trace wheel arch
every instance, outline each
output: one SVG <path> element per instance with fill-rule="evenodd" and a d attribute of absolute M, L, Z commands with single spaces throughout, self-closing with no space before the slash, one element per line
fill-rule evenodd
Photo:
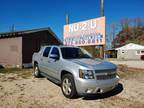
<path fill-rule="evenodd" d="M 61 72 L 61 76 L 60 77 L 62 81 L 62 77 L 66 74 L 71 74 L 74 78 L 74 75 L 72 74 L 73 73 L 65 70 L 62 70 Z"/>
<path fill-rule="evenodd" d="M 71 94 L 67 95 L 65 94 L 63 90 L 63 85 L 62 87 L 63 83 L 61 82 L 61 88 L 64 95 L 68 98 L 76 98 L 78 94 L 77 93 L 77 89 L 75 83 L 75 78 L 73 73 L 65 70 L 64 69 L 61 73 L 61 79 L 62 80 L 64 79 L 62 77 L 65 76 L 66 77 L 65 75 L 67 74 L 67 78 L 69 73 L 70 74 L 69 77 L 71 80 L 73 82 L 71 82 L 73 86 L 72 86 L 71 90 L 72 88 L 72 90 Z M 70 76 L 71 76 L 72 77 L 70 77 Z"/>
<path fill-rule="evenodd" d="M 38 65 L 38 63 L 39 62 L 35 61 L 33 63 L 34 67 L 36 65 Z"/>

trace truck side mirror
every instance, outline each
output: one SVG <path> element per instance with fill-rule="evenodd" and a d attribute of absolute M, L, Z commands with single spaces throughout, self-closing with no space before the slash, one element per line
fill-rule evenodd
<path fill-rule="evenodd" d="M 59 60 L 59 56 L 55 54 L 50 54 L 50 57 L 48 57 L 56 60 Z"/>

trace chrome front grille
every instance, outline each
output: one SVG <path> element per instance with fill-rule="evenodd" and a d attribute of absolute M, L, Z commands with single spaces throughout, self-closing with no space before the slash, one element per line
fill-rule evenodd
<path fill-rule="evenodd" d="M 106 74 L 96 75 L 96 79 L 99 80 L 104 80 L 111 79 L 116 77 L 116 73 L 104 73 Z"/>
<path fill-rule="evenodd" d="M 107 73 L 112 72 L 116 72 L 116 69 L 104 69 L 102 70 L 95 70 L 96 75 L 98 73 Z"/>

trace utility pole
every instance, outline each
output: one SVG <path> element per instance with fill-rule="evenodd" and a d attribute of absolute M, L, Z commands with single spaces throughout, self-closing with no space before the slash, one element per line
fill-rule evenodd
<path fill-rule="evenodd" d="M 104 0 L 101 0 L 101 16 L 104 16 Z"/>
<path fill-rule="evenodd" d="M 13 23 L 9 28 L 10 32 L 14 32 L 15 30 L 15 25 Z"/>
<path fill-rule="evenodd" d="M 105 45 L 101 45 L 100 48 L 100 58 L 104 59 L 104 51 Z M 101 0 L 101 17 L 105 16 L 104 15 L 104 0 Z"/>
<path fill-rule="evenodd" d="M 69 24 L 69 16 L 70 15 L 66 14 L 66 24 Z"/>

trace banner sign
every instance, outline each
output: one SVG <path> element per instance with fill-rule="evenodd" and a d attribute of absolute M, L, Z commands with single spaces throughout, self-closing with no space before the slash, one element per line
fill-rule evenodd
<path fill-rule="evenodd" d="M 101 17 L 99 18 L 93 19 L 85 21 L 80 22 L 67 25 L 64 26 L 64 45 L 73 46 L 80 46 L 97 45 L 104 45 L 105 43 L 106 23 L 106 19 L 105 17 Z"/>

